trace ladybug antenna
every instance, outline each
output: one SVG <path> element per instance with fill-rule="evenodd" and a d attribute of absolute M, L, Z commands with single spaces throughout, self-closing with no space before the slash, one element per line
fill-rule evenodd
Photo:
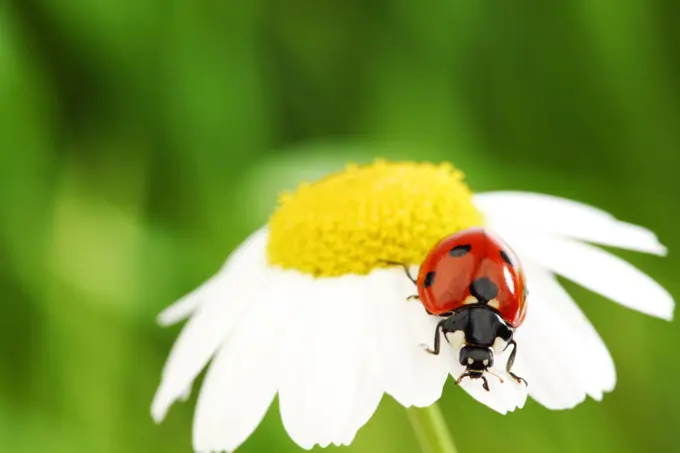
<path fill-rule="evenodd" d="M 487 369 L 486 372 L 487 373 L 495 377 L 499 380 L 501 384 L 504 383 L 504 380 L 498 375 L 494 373 Z"/>

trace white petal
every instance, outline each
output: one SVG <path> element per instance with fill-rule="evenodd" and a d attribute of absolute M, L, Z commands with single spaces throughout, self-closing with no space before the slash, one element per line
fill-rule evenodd
<path fill-rule="evenodd" d="M 370 278 L 372 285 L 370 292 L 373 301 L 372 308 L 375 321 L 375 333 L 378 343 L 378 353 L 386 392 L 406 407 L 412 406 L 423 407 L 429 406 L 441 397 L 442 389 L 448 374 L 448 358 L 443 354 L 435 356 L 424 351 L 422 345 L 432 346 L 437 321 L 436 317 L 428 315 L 419 301 L 406 301 L 407 296 L 415 293 L 416 289 L 412 282 L 408 280 L 401 269 L 379 270 L 372 271 Z"/>
<path fill-rule="evenodd" d="M 366 337 L 364 327 L 368 320 L 367 311 L 358 291 L 362 286 L 348 281 L 342 291 L 339 286 L 346 284 L 338 281 L 334 284 L 338 289 L 333 297 L 329 297 L 326 301 L 318 301 L 318 305 L 327 304 L 326 316 L 320 320 L 324 349 L 323 358 L 316 363 L 322 370 L 321 383 L 322 393 L 318 399 L 318 404 L 323 408 L 325 441 L 319 445 L 324 447 L 331 443 L 341 443 L 340 439 L 345 435 L 345 431 L 351 420 L 354 413 L 362 382 L 363 367 L 371 348 L 370 339 Z M 346 276 L 341 280 L 366 278 L 364 277 Z"/>
<path fill-rule="evenodd" d="M 342 285 L 349 291 L 343 297 L 346 301 L 351 300 L 349 323 L 347 325 L 348 331 L 351 338 L 349 344 L 353 347 L 347 351 L 352 355 L 347 357 L 349 363 L 353 355 L 353 369 L 354 385 L 347 387 L 347 394 L 339 396 L 348 400 L 351 404 L 347 406 L 348 412 L 337 412 L 333 422 L 334 428 L 334 433 L 332 442 L 336 445 L 349 445 L 353 440 L 358 430 L 367 423 L 377 408 L 383 396 L 383 384 L 378 347 L 378 340 L 376 336 L 376 319 L 372 316 L 372 312 L 369 308 L 374 301 L 369 290 L 369 278 L 362 276 L 345 276 Z"/>
<path fill-rule="evenodd" d="M 254 232 L 238 247 L 234 251 L 225 262 L 219 272 L 214 276 L 190 293 L 180 299 L 162 311 L 157 318 L 157 322 L 163 326 L 168 326 L 184 320 L 193 314 L 201 303 L 210 297 L 213 291 L 218 287 L 221 276 L 230 269 L 235 266 L 239 266 L 241 261 L 246 253 L 250 253 L 252 246 L 259 247 L 267 234 L 267 228 L 265 227 Z"/>
<path fill-rule="evenodd" d="M 287 331 L 282 340 L 282 352 L 280 357 L 281 377 L 279 392 L 279 406 L 283 424 L 290 437 L 302 448 L 311 449 L 318 440 L 319 427 L 314 419 L 307 416 L 309 410 L 306 406 L 313 405 L 314 401 L 307 401 L 308 392 L 318 395 L 318 389 L 310 388 L 319 384 L 314 373 L 316 369 L 313 360 L 323 353 L 322 338 L 315 338 L 320 331 L 320 325 L 314 315 L 318 313 L 313 305 L 313 301 L 308 300 L 308 295 L 303 293 L 298 296 L 300 300 L 295 301 L 289 305 L 290 313 L 286 320 Z"/>
<path fill-rule="evenodd" d="M 466 378 L 461 384 L 465 391 L 477 401 L 502 414 L 513 411 L 517 408 L 522 408 L 525 403 L 527 395 L 527 391 L 523 384 L 521 384 L 510 378 L 503 375 L 504 382 L 502 383 L 494 377 L 486 375 L 490 391 L 483 389 L 482 384 L 479 380 L 471 381 Z"/>
<path fill-rule="evenodd" d="M 182 330 L 171 351 L 163 372 L 161 383 L 152 403 L 152 416 L 158 422 L 162 420 L 171 404 L 183 394 L 214 353 L 220 344 L 230 332 L 246 309 L 252 306 L 254 301 L 267 297 L 266 293 L 271 286 L 261 284 L 269 279 L 265 250 L 267 239 L 266 230 L 262 229 L 254 238 L 239 260 L 232 260 L 220 273 L 210 292 L 210 296 L 201 304 L 199 309 Z"/>
<path fill-rule="evenodd" d="M 587 394 L 597 400 L 601 400 L 603 392 L 612 391 L 616 382 L 616 375 L 613 361 L 604 343 L 585 316 L 552 274 L 529 263 L 525 263 L 527 277 L 530 287 L 529 306 L 525 323 L 517 329 L 515 336 L 518 346 L 516 365 L 513 370 L 527 379 L 529 383 L 529 394 L 540 403 L 551 409 L 564 409 L 573 407 L 583 401 Z"/>
<path fill-rule="evenodd" d="M 191 385 L 185 389 L 185 390 L 178 398 L 179 401 L 184 402 L 188 401 L 191 395 L 192 389 L 192 385 Z"/>
<path fill-rule="evenodd" d="M 345 276 L 340 278 L 316 279 L 308 278 L 308 291 L 298 295 L 298 299 L 291 311 L 288 333 L 284 340 L 284 351 L 282 355 L 283 371 L 279 398 L 283 423 L 291 438 L 304 448 L 311 448 L 315 443 L 324 447 L 332 443 L 341 444 L 349 436 L 353 437 L 360 425 L 350 423 L 355 416 L 362 385 L 363 368 L 372 352 L 372 338 L 366 336 L 368 317 L 361 284 L 368 279 L 362 276 Z M 375 395 L 368 395 L 374 400 Z"/>
<path fill-rule="evenodd" d="M 165 327 L 170 326 L 179 322 L 183 321 L 191 316 L 196 310 L 199 304 L 208 297 L 217 285 L 220 274 L 218 273 L 192 292 L 185 296 L 166 308 L 158 315 L 157 320 L 158 324 Z"/>
<path fill-rule="evenodd" d="M 626 307 L 654 316 L 669 320 L 673 319 L 674 303 L 672 296 L 660 285 L 651 278 L 624 260 L 610 253 L 591 245 L 572 240 L 535 234 L 525 234 L 505 228 L 495 228 L 520 256 L 565 277 Z"/>
<path fill-rule="evenodd" d="M 370 358 L 364 364 L 364 370 L 359 390 L 355 397 L 355 407 L 345 427 L 338 437 L 335 444 L 348 446 L 352 443 L 358 430 L 367 423 L 376 411 L 383 396 L 383 388 L 380 369 L 378 369 L 376 360 L 371 362 Z"/>
<path fill-rule="evenodd" d="M 495 229 L 497 225 L 518 228 L 528 231 L 534 231 L 566 236 L 596 243 L 662 255 L 666 254 L 666 249 L 658 240 L 653 232 L 640 226 L 618 220 L 608 213 L 590 206 L 567 199 L 541 194 L 525 192 L 509 192 L 478 193 L 474 197 L 474 203 L 485 216 L 490 227 Z"/>
<path fill-rule="evenodd" d="M 372 308 L 376 301 L 372 290 L 375 282 L 370 275 L 367 279 L 362 276 L 346 276 L 348 287 L 353 288 L 353 293 L 350 298 L 357 301 L 355 309 L 361 312 L 356 318 L 361 321 L 352 333 L 358 341 L 357 357 L 359 361 L 359 381 L 352 396 L 353 406 L 352 411 L 346 419 L 342 428 L 336 435 L 333 442 L 337 445 L 349 445 L 353 440 L 358 430 L 367 423 L 377 408 L 383 396 L 383 369 L 382 371 L 377 327 L 383 322 L 382 318 L 376 316 Z"/>
<path fill-rule="evenodd" d="M 241 319 L 230 337 L 221 347 L 207 373 L 198 399 L 194 422 L 193 442 L 195 451 L 201 453 L 235 450 L 251 435 L 266 413 L 277 391 L 278 373 L 279 339 L 285 317 L 285 306 L 274 299 L 261 301 Z"/>

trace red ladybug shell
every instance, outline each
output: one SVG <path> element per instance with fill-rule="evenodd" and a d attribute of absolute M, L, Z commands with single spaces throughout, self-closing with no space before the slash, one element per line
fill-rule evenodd
<path fill-rule="evenodd" d="M 519 327 L 524 320 L 527 308 L 524 275 L 519 261 L 514 252 L 499 238 L 482 228 L 470 228 L 445 238 L 433 247 L 421 265 L 417 280 L 418 293 L 421 301 L 427 310 L 434 315 L 441 315 L 467 304 L 476 304 L 483 303 L 496 309 L 505 321 L 513 327 Z"/>

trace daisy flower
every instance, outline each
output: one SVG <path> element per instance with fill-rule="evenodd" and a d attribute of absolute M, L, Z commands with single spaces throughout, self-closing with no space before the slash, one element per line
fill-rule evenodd
<path fill-rule="evenodd" d="M 414 276 L 430 248 L 443 237 L 474 226 L 484 226 L 506 240 L 522 262 L 529 291 L 527 318 L 514 334 L 519 347 L 513 371 L 528 380 L 528 387 L 508 377 L 503 366 L 508 357 L 497 357 L 492 371 L 506 380 L 489 379 L 490 391 L 484 391 L 479 380 L 463 380 L 460 385 L 470 396 L 502 414 L 522 407 L 528 395 L 549 409 L 571 408 L 589 396 L 597 401 L 616 386 L 615 363 L 600 336 L 556 278 L 558 274 L 629 308 L 670 321 L 675 304 L 671 296 L 654 280 L 625 261 L 589 243 L 594 243 L 660 255 L 667 252 L 650 230 L 618 220 L 605 212 L 570 200 L 532 193 L 500 192 L 472 194 L 461 171 L 448 164 L 377 161 L 371 165 L 349 167 L 312 184 L 302 184 L 295 192 L 283 195 L 268 223 L 245 240 L 211 279 L 160 314 L 159 322 L 166 326 L 189 318 L 169 355 L 151 410 L 153 418 L 159 423 L 175 401 L 187 396 L 197 375 L 211 361 L 199 395 L 194 419 L 193 442 L 196 452 L 233 451 L 251 435 L 278 394 L 282 423 L 293 440 L 302 447 L 350 444 L 360 428 L 371 418 L 385 393 L 404 406 L 428 407 L 439 399 L 447 376 L 458 377 L 463 369 L 452 346 L 443 341 L 440 355 L 426 354 L 422 345 L 431 343 L 439 317 L 428 315 L 419 301 L 406 301 L 415 289 L 402 268 L 386 266 L 385 261 L 408 263 Z"/>

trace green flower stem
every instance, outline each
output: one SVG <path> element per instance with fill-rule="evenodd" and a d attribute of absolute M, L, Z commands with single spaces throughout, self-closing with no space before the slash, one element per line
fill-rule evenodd
<path fill-rule="evenodd" d="M 407 409 L 407 414 L 415 432 L 421 448 L 422 453 L 458 453 L 440 410 L 436 403 L 430 406 L 425 408 L 418 408 L 412 407 Z"/>

